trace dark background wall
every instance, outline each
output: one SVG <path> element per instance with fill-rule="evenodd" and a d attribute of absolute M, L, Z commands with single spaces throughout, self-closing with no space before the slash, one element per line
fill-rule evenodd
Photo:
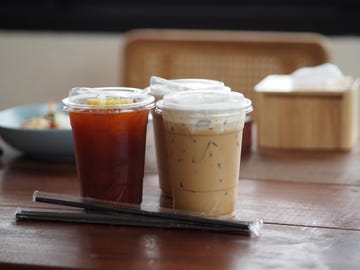
<path fill-rule="evenodd" d="M 31 30 L 45 30 L 95 32 L 121 32 L 136 28 L 191 28 L 214 29 L 247 30 L 302 31 L 312 31 L 330 35 L 360 35 L 360 0 L 225 0 L 219 1 L 189 0 L 87 0 L 4 0 L 0 2 L 0 29 Z"/>

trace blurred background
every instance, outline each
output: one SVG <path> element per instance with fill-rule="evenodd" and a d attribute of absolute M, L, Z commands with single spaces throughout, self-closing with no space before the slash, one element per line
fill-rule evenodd
<path fill-rule="evenodd" d="M 51 99 L 59 100 L 67 95 L 70 88 L 77 86 L 108 86 L 121 85 L 121 54 L 123 43 L 123 34 L 132 29 L 141 28 L 213 29 L 263 31 L 314 32 L 324 34 L 329 40 L 330 50 L 333 61 L 346 75 L 360 77 L 360 24 L 357 19 L 360 12 L 360 1 L 338 0 L 237 0 L 208 1 L 192 0 L 173 1 L 157 0 L 149 1 L 141 0 L 103 1 L 85 0 L 6 0 L 0 2 L 0 110 L 21 104 L 45 102 Z"/>

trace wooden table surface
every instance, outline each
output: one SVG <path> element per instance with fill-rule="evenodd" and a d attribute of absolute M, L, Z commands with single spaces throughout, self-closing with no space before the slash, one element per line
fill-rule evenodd
<path fill-rule="evenodd" d="M 258 151 L 256 149 L 242 157 L 236 218 L 246 220 L 262 219 L 264 224 L 259 237 L 253 237 L 197 231 L 162 229 L 107 225 L 75 224 L 55 222 L 15 221 L 15 213 L 18 208 L 35 207 L 43 208 L 50 206 L 32 201 L 33 190 L 79 195 L 75 164 L 49 163 L 36 161 L 14 154 L 8 147 L 0 159 L 0 269 L 200 269 L 360 269 L 360 165 L 359 143 L 351 152 L 343 152 L 278 151 L 274 150 Z M 169 206 L 171 202 L 160 195 L 157 174 L 146 174 L 144 181 L 144 205 L 157 206 Z"/>

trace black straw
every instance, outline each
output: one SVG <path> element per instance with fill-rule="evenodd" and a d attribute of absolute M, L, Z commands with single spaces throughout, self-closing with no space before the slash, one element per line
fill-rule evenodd
<path fill-rule="evenodd" d="M 229 219 L 210 218 L 197 215 L 193 213 L 162 208 L 158 211 L 151 211 L 142 209 L 139 205 L 130 204 L 106 201 L 90 198 L 51 193 L 35 191 L 32 197 L 34 201 L 83 209 L 86 211 L 68 212 L 55 210 L 47 211 L 23 210 L 16 213 L 16 218 L 23 220 L 29 219 L 92 223 L 111 224 L 166 228 L 189 229 L 193 229 L 242 234 L 245 235 L 258 234 L 262 224 L 262 220 L 250 221 L 252 222 Z"/>

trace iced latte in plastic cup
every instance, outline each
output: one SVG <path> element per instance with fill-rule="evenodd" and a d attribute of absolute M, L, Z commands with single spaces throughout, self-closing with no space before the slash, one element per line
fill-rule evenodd
<path fill-rule="evenodd" d="M 194 90 L 208 90 L 231 91 L 229 87 L 225 86 L 223 82 L 215 80 L 195 78 L 191 78 L 167 80 L 156 76 L 151 76 L 150 82 L 149 93 L 155 97 L 156 101 L 158 101 L 162 99 L 164 95 L 175 92 Z M 168 162 L 168 158 L 164 128 L 162 116 L 160 111 L 153 109 L 151 112 L 153 119 L 154 136 L 155 140 L 156 155 L 159 179 L 159 184 L 162 191 L 166 196 L 171 197 L 172 195 L 171 185 Z"/>
<path fill-rule="evenodd" d="M 146 132 L 149 111 L 154 105 L 154 97 L 146 94 L 144 90 L 124 87 L 109 87 L 105 88 L 75 88 L 70 91 L 69 97 L 63 100 L 64 108 L 69 114 L 74 140 L 77 170 L 83 196 L 106 200 L 118 201 L 130 203 L 141 203 L 144 171 Z"/>
<path fill-rule="evenodd" d="M 196 212 L 208 216 L 233 216 L 236 204 L 241 152 L 242 134 L 246 114 L 252 110 L 251 101 L 238 92 L 210 91 L 185 91 L 166 95 L 163 100 L 157 102 L 157 109 L 162 111 L 165 129 L 171 180 L 174 208 Z"/>

